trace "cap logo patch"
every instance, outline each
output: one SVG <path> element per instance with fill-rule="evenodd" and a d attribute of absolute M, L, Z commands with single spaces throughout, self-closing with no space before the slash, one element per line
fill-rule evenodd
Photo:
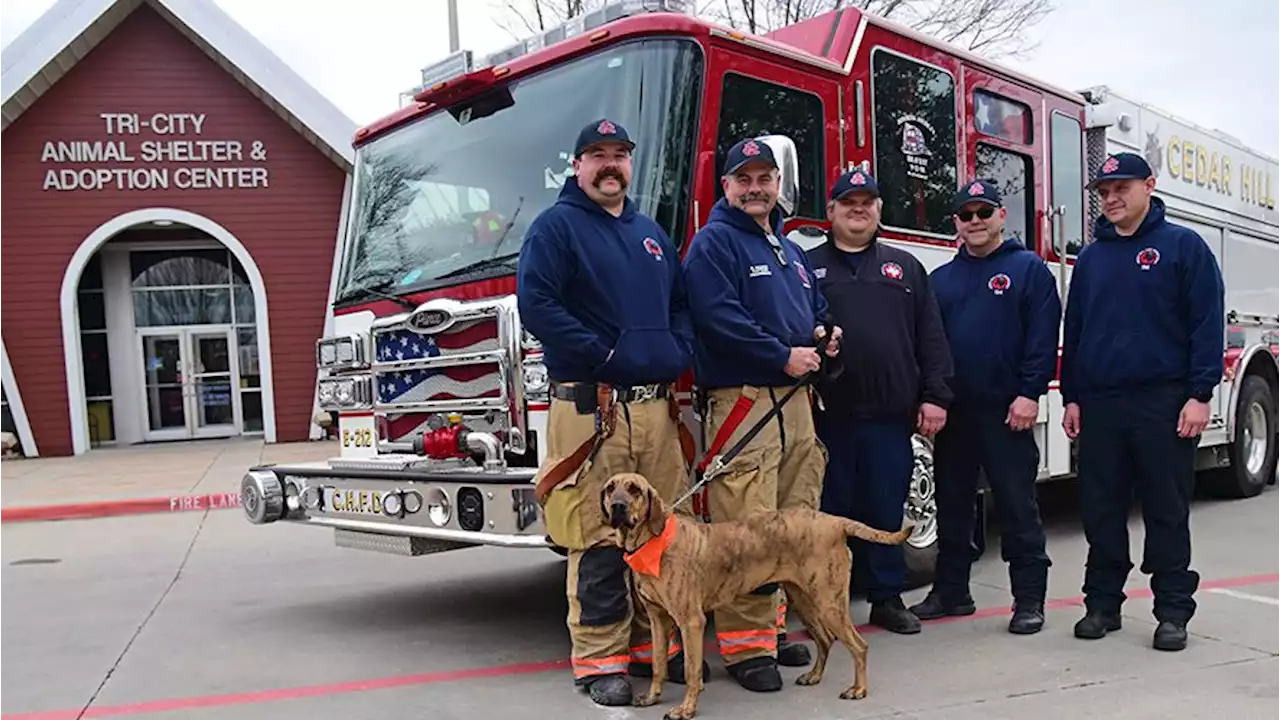
<path fill-rule="evenodd" d="M 985 194 L 985 190 L 981 183 L 975 182 L 969 186 L 968 190 L 969 196 L 981 196 Z"/>
<path fill-rule="evenodd" d="M 866 184 L 866 178 L 860 173 L 854 173 L 851 178 L 851 184 L 857 186 L 862 186 Z"/>
<path fill-rule="evenodd" d="M 611 135 L 616 133 L 616 126 L 608 120 L 603 120 L 597 127 L 597 132 L 603 135 Z"/>
<path fill-rule="evenodd" d="M 755 141 L 749 141 L 744 146 L 742 151 L 745 156 L 757 156 L 760 152 L 759 147 Z"/>
<path fill-rule="evenodd" d="M 881 265 L 880 271 L 884 276 L 894 280 L 900 280 L 903 275 L 903 270 L 899 264 L 892 262 L 887 262 Z"/>
<path fill-rule="evenodd" d="M 663 260 L 664 256 L 662 249 L 658 242 L 651 237 L 645 237 L 643 241 L 643 245 L 646 251 L 658 261 Z"/>
<path fill-rule="evenodd" d="M 1111 157 L 1101 166 L 1101 171 L 1104 173 L 1111 173 L 1115 171 L 1119 168 L 1119 161 L 1116 157 Z"/>
<path fill-rule="evenodd" d="M 1158 250 L 1153 247 L 1146 247 L 1137 254 L 1136 259 L 1137 264 L 1145 271 L 1149 271 L 1153 266 L 1159 262 L 1160 254 Z"/>
<path fill-rule="evenodd" d="M 988 288 L 996 295 L 1001 295 L 1011 287 L 1011 280 L 1007 274 L 1000 273 L 991 277 L 988 282 Z"/>

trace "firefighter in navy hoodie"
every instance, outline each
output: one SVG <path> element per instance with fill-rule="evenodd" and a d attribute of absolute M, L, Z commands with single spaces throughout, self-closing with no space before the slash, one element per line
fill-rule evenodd
<path fill-rule="evenodd" d="M 954 220 L 962 243 L 955 257 L 931 274 L 956 370 L 950 384 L 955 395 L 946 427 L 937 435 L 934 452 L 939 541 L 934 584 L 928 596 L 910 610 L 923 620 L 976 612 L 969 590 L 970 551 L 979 468 L 985 470 L 1000 519 L 1002 558 L 1008 563 L 1014 608 L 1008 631 L 1028 635 L 1042 629 L 1049 560 L 1036 495 L 1039 452 L 1032 430 L 1039 414 L 1039 400 L 1056 374 L 1059 325 L 1062 311 L 1055 280 L 1042 259 L 1016 239 L 1004 239 L 1006 212 L 996 185 L 978 179 L 962 188 L 953 201 Z"/>
<path fill-rule="evenodd" d="M 721 179 L 724 195 L 711 210 L 708 222 L 694 237 L 684 262 L 695 336 L 695 382 L 706 399 L 706 434 L 710 457 L 728 450 L 804 375 L 821 367 L 817 346 L 827 308 L 802 250 L 782 235 L 778 167 L 770 147 L 761 140 L 741 140 L 729 150 Z M 782 410 L 707 487 L 711 522 L 736 520 L 757 511 L 791 507 L 818 508 L 826 455 L 815 435 L 808 389 L 795 393 Z M 759 692 L 780 690 L 783 685 L 777 665 L 798 666 L 811 662 L 806 646 L 785 643 L 785 600 L 770 583 L 715 614 L 716 639 L 727 670 L 745 688 Z M 826 354 L 836 356 L 840 332 L 836 326 Z"/>
<path fill-rule="evenodd" d="M 952 370 L 949 352 L 927 272 L 913 254 L 877 241 L 882 205 L 876 179 L 868 173 L 856 169 L 840 175 L 832 185 L 827 210 L 831 226 L 830 239 L 807 253 L 836 323 L 844 327 L 849 350 L 841 355 L 841 375 L 825 379 L 818 387 L 824 408 L 817 414 L 818 432 L 830 455 L 821 501 L 822 510 L 882 528 L 900 527 L 913 471 L 912 434 L 933 435 L 946 424 L 951 392 L 945 380 Z M 920 620 L 906 608 L 901 598 L 907 582 L 907 567 L 903 547 L 854 542 L 853 547 L 858 576 L 866 576 L 871 623 L 898 634 L 920 633 Z"/>
<path fill-rule="evenodd" d="M 683 454 L 671 387 L 692 362 L 692 334 L 677 251 L 659 224 L 639 213 L 626 193 L 632 176 L 631 151 L 634 146 L 623 126 L 605 119 L 584 126 L 577 139 L 573 169 L 555 204 L 541 213 L 527 231 L 518 266 L 518 307 L 523 324 L 541 343 L 551 385 L 545 461 L 537 474 L 537 492 L 551 540 L 568 550 L 567 586 L 574 680 L 600 705 L 628 705 L 633 693 L 627 677 L 629 666 L 652 662 L 647 614 L 633 609 L 620 537 L 600 511 L 599 494 L 608 477 L 618 472 L 642 472 L 669 503 L 688 487 L 688 465 Z"/>
<path fill-rule="evenodd" d="M 1132 495 L 1140 501 L 1146 530 L 1141 571 L 1150 575 L 1157 623 L 1152 646 L 1163 651 L 1185 649 L 1188 623 L 1195 611 L 1199 574 L 1192 570 L 1189 516 L 1197 444 L 1210 416 L 1209 402 L 1222 377 L 1224 344 L 1224 285 L 1217 262 L 1206 242 L 1192 230 L 1167 221 L 1163 200 L 1152 196 L 1156 182 L 1147 163 L 1137 154 L 1121 153 L 1106 158 L 1091 185 L 1101 199 L 1103 216 L 1095 220 L 1094 239 L 1077 257 L 1066 302 L 1062 364 L 1063 425 L 1068 436 L 1077 440 L 1081 515 L 1089 548 L 1084 581 L 1086 614 L 1074 627 L 1076 637 L 1094 640 L 1120 628 L 1124 587 L 1131 568 L 1127 520 Z"/>

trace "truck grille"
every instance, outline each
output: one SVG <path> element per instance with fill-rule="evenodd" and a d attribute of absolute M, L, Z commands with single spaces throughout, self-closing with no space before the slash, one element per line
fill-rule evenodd
<path fill-rule="evenodd" d="M 519 343 L 520 329 L 513 297 L 462 303 L 445 299 L 430 300 L 414 312 L 375 321 L 373 329 L 373 374 L 376 418 L 381 441 L 407 442 L 424 429 L 430 417 L 459 412 L 470 430 L 491 432 L 516 453 L 524 451 L 523 375 Z M 415 325 L 415 316 L 421 313 L 429 316 L 431 322 Z"/>

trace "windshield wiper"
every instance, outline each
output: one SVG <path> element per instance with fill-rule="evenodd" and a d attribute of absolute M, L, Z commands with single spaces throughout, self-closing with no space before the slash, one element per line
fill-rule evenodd
<path fill-rule="evenodd" d="M 343 302 L 363 296 L 373 296 L 378 297 L 392 301 L 409 310 L 416 310 L 419 305 L 403 297 L 390 294 L 381 290 L 392 283 L 386 282 L 380 284 L 358 288 L 344 295 L 341 301 Z"/>
<path fill-rule="evenodd" d="M 492 267 L 508 264 L 511 259 L 518 257 L 520 251 L 515 251 L 496 256 L 491 256 L 468 264 L 447 273 L 441 275 L 436 279 L 442 279 L 451 278 L 472 273 Z"/>

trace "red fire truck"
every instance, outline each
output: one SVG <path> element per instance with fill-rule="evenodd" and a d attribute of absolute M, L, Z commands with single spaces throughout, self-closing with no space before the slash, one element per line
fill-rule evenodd
<path fill-rule="evenodd" d="M 1087 241 L 1098 204 L 1083 186 L 1106 152 L 1127 147 L 1148 154 L 1173 219 L 1193 226 L 1213 248 L 1226 275 L 1230 331 L 1224 341 L 1224 374 L 1202 444 L 1202 461 L 1220 490 L 1239 497 L 1257 494 L 1276 474 L 1277 215 L 1273 195 L 1278 163 L 1234 141 L 1097 88 L 1082 93 L 1061 89 L 855 9 L 837 10 L 759 37 L 697 19 L 669 0 L 621 0 L 479 61 L 465 51 L 423 71 L 423 85 L 410 104 L 356 133 L 357 157 L 331 327 L 317 343 L 318 408 L 337 415 L 338 452 L 325 463 L 253 467 L 243 480 L 243 506 L 252 523 L 290 522 L 332 528 L 340 546 L 415 555 L 471 546 L 550 548 L 531 482 L 544 453 L 548 379 L 536 339 L 523 330 L 514 295 L 516 262 L 528 223 L 552 203 L 569 172 L 574 131 L 602 115 L 620 121 L 637 141 L 630 197 L 684 249 L 722 192 L 716 177 L 729 147 L 741 137 L 763 136 L 781 160 L 788 235 L 807 248 L 821 241 L 828 185 L 841 171 L 857 166 L 874 172 L 883 191 L 883 241 L 911 250 L 932 270 L 957 247 L 947 202 L 958 185 L 973 176 L 994 177 L 1005 190 L 1009 233 L 1037 251 L 1059 279 L 1064 299 L 1074 255 Z M 927 580 L 936 539 L 930 445 L 916 437 L 916 467 L 906 514 L 918 523 L 908 551 L 919 582 Z M 1040 405 L 1041 479 L 1070 478 L 1074 468 L 1072 445 L 1061 429 L 1062 402 L 1055 384 Z M 684 393 L 685 419 L 699 438 L 699 422 Z"/>

